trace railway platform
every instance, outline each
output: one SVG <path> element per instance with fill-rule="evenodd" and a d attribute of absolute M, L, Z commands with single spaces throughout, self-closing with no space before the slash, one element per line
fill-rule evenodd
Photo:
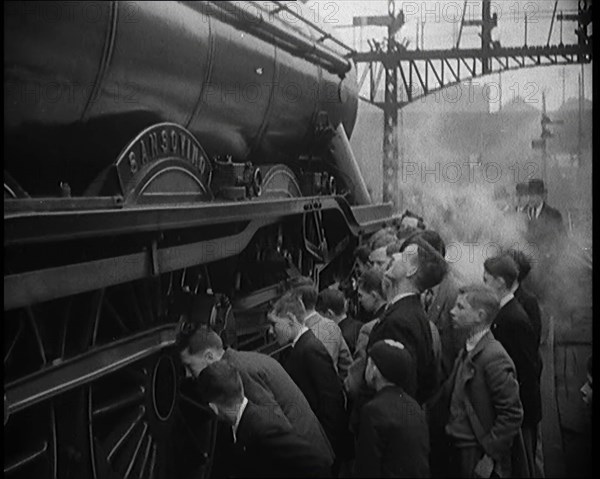
<path fill-rule="evenodd" d="M 558 312 L 547 316 L 547 331 L 542 342 L 541 349 L 544 366 L 542 373 L 542 432 L 545 472 L 546 478 L 571 477 L 592 477 L 592 435 L 591 408 L 584 404 L 579 390 L 586 381 L 586 365 L 588 357 L 592 354 L 592 313 L 590 305 L 567 314 Z"/>

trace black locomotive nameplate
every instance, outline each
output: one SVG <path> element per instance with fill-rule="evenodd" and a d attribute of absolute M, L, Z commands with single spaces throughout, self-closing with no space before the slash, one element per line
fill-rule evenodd
<path fill-rule="evenodd" d="M 194 136 L 184 128 L 174 123 L 161 123 L 148 128 L 139 134 L 121 153 L 116 163 L 117 172 L 121 188 L 124 193 L 129 189 L 131 184 L 136 182 L 135 179 L 150 167 L 159 161 L 169 159 L 182 160 L 191 165 L 198 176 L 203 185 L 207 186 L 210 178 L 211 164 L 206 154 Z"/>

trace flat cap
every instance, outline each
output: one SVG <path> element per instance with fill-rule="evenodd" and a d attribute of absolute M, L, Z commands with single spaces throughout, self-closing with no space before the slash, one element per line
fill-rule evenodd
<path fill-rule="evenodd" d="M 414 381 L 415 369 L 414 362 L 411 354 L 402 343 L 388 339 L 378 341 L 369 349 L 368 354 L 385 379 L 405 389 Z"/>

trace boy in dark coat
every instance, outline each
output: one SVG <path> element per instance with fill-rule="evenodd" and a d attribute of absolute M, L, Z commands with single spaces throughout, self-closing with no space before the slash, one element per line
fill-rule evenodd
<path fill-rule="evenodd" d="M 278 361 L 267 355 L 256 352 L 235 350 L 231 348 L 224 349 L 221 337 L 208 328 L 200 327 L 190 337 L 180 343 L 180 358 L 189 376 L 196 377 L 210 364 L 220 360 L 226 360 L 235 367 L 241 375 L 246 395 L 250 401 L 257 405 L 271 408 L 273 412 L 280 415 L 296 432 L 321 449 L 328 452 L 332 464 L 334 459 L 333 450 L 322 427 L 303 394 Z"/>
<path fill-rule="evenodd" d="M 524 413 L 522 428 L 523 437 L 530 470 L 534 468 L 534 461 L 537 444 L 537 428 L 542 416 L 538 353 L 538 347 L 535 334 L 527 314 L 512 292 L 514 284 L 518 276 L 518 267 L 512 258 L 508 255 L 502 255 L 497 257 L 489 258 L 484 262 L 484 282 L 494 290 L 499 301 L 500 308 L 491 328 L 493 335 L 503 346 L 513 361 L 516 369 L 520 397 Z"/>
<path fill-rule="evenodd" d="M 231 425 L 233 439 L 235 446 L 235 464 L 238 470 L 236 475 L 246 477 L 329 477 L 329 460 L 327 454 L 300 436 L 278 415 L 269 408 L 256 405 L 247 400 L 239 372 L 226 361 L 217 361 L 206 367 L 195 380 L 198 391 L 218 418 Z"/>
<path fill-rule="evenodd" d="M 280 345 L 291 344 L 291 349 L 282 362 L 284 368 L 305 396 L 311 408 L 323 427 L 336 455 L 336 468 L 342 461 L 351 459 L 353 452 L 352 438 L 348 430 L 348 420 L 345 408 L 345 399 L 342 384 L 337 375 L 331 357 L 324 346 L 304 323 L 306 311 L 299 297 L 291 291 L 278 300 L 269 316 L 275 336 Z"/>
<path fill-rule="evenodd" d="M 441 281 L 447 270 L 447 265 L 437 252 L 424 240 L 417 237 L 406 241 L 402 247 L 406 248 L 400 253 L 394 254 L 391 264 L 384 274 L 383 286 L 388 302 L 387 308 L 380 320 L 372 329 L 369 339 L 368 348 L 381 339 L 390 339 L 401 342 L 408 348 L 415 362 L 416 376 L 414 384 L 406 386 L 409 394 L 413 395 L 419 404 L 423 404 L 435 391 L 437 380 L 437 367 L 434 356 L 431 329 L 421 303 L 420 294 L 426 289 L 433 287 Z"/>
<path fill-rule="evenodd" d="M 414 374 L 414 362 L 409 352 L 401 343 L 390 340 L 377 341 L 370 349 L 365 376 L 368 384 L 377 391 L 373 399 L 363 406 L 361 411 L 355 468 L 355 472 L 358 477 L 429 477 L 429 437 L 425 414 L 416 401 L 405 392 L 404 387 L 406 383 L 411 381 Z"/>

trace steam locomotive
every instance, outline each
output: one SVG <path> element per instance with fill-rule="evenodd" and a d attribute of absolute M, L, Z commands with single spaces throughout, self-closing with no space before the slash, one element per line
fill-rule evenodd
<path fill-rule="evenodd" d="M 164 478 L 208 475 L 215 450 L 215 424 L 209 412 L 181 388 L 182 372 L 174 345 L 187 309 L 181 305 L 191 298 L 201 308 L 197 320 L 210 324 L 236 347 L 274 354 L 277 347 L 268 339 L 265 311 L 296 275 L 308 275 L 325 285 L 344 277 L 352 267 L 352 252 L 364 236 L 397 219 L 389 204 L 373 204 L 348 141 L 356 120 L 358 97 L 355 70 L 342 46 L 280 2 L 112 2 L 8 2 L 4 4 L 4 138 L 4 371 L 4 474 L 12 478 Z"/>

